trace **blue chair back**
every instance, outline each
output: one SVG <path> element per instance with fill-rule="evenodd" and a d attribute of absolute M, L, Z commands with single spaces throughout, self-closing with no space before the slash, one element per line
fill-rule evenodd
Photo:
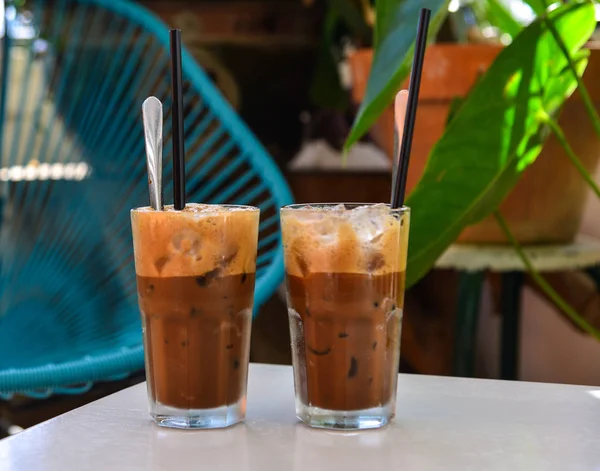
<path fill-rule="evenodd" d="M 2 68 L 0 90 L 0 392 L 6 396 L 16 391 L 45 395 L 55 392 L 80 392 L 96 381 L 119 377 L 144 367 L 129 217 L 129 208 L 149 205 L 141 111 L 142 100 L 152 95 L 162 100 L 164 108 L 164 190 L 167 203 L 172 193 L 172 145 L 168 29 L 159 19 L 137 4 L 128 1 L 98 0 L 27 1 L 27 14 L 8 9 L 7 34 L 2 43 Z M 261 209 L 260 233 L 255 302 L 257 308 L 269 298 L 284 277 L 278 215 L 279 207 L 292 201 L 288 186 L 269 155 L 224 99 L 186 49 L 183 53 L 185 135 L 188 201 L 255 205 Z"/>

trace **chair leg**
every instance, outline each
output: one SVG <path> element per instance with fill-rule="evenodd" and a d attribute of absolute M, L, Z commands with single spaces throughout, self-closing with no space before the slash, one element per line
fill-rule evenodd
<path fill-rule="evenodd" d="M 506 273 L 502 275 L 501 299 L 501 313 L 502 317 L 501 338 L 501 354 L 500 375 L 502 379 L 510 380 L 514 380 L 518 379 L 519 346 L 520 337 L 521 305 L 522 290 L 524 282 L 524 272 L 515 271 Z"/>
<path fill-rule="evenodd" d="M 471 377 L 474 373 L 475 346 L 480 303 L 481 293 L 485 272 L 460 272 L 459 284 L 458 301 L 456 316 L 453 371 L 455 376 L 466 376 Z"/>
<path fill-rule="evenodd" d="M 2 438 L 2 434 L 6 432 L 6 437 L 18 434 L 24 430 L 22 427 L 12 424 L 8 421 L 4 421 L 6 423 L 0 423 L 0 434 L 0 438 Z M 0 418 L 0 422 L 4 420 Z"/>
<path fill-rule="evenodd" d="M 7 437 L 18 433 L 23 430 L 22 428 L 13 424 L 7 419 L 3 416 L 4 412 L 3 408 L 3 404 L 8 403 L 0 398 L 0 440 Z"/>

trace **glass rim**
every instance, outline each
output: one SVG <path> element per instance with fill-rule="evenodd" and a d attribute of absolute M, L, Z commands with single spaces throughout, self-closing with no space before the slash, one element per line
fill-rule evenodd
<path fill-rule="evenodd" d="M 186 204 L 191 204 L 204 206 L 226 208 L 230 209 L 237 208 L 255 212 L 261 209 L 255 206 L 238 204 L 227 204 L 205 203 L 199 203 L 187 202 Z M 144 206 L 132 208 L 130 211 L 133 212 L 140 212 L 143 210 L 151 210 L 155 212 L 166 212 L 164 208 L 169 207 L 174 207 L 174 204 L 163 205 L 163 207 L 163 209 L 159 211 L 155 210 L 150 206 Z M 187 214 L 182 211 L 174 211 L 172 212 Z M 196 212 L 192 214 L 197 214 Z"/>
<path fill-rule="evenodd" d="M 391 208 L 391 204 L 387 203 L 361 203 L 339 202 L 334 203 L 296 203 L 283 206 L 280 210 L 297 210 L 310 207 L 316 209 L 316 210 L 340 205 L 344 205 L 348 209 L 352 209 L 365 206 L 370 207 L 377 205 L 385 205 L 390 211 L 397 212 L 410 212 L 411 208 L 405 205 L 398 208 Z"/>

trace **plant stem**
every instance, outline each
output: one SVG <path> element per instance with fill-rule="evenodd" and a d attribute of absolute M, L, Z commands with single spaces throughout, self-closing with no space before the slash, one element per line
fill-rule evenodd
<path fill-rule="evenodd" d="M 569 67 L 573 74 L 577 83 L 579 92 L 587 112 L 592 122 L 596 134 L 600 137 L 600 117 L 592 101 L 588 91 L 584 84 L 582 79 L 577 72 L 575 65 L 570 55 L 562 38 L 556 28 L 553 22 L 546 17 L 544 21 L 566 59 Z"/>
<path fill-rule="evenodd" d="M 565 151 L 567 155 L 573 164 L 590 187 L 594 192 L 599 199 L 600 197 L 600 188 L 594 179 L 586 169 L 581 161 L 577 156 L 568 142 L 559 124 L 548 115 L 545 115 L 544 121 L 550 128 Z"/>
<path fill-rule="evenodd" d="M 369 0 L 360 0 L 361 9 L 366 23 L 373 29 L 375 22 L 375 11 L 374 6 L 372 6 Z"/>
<path fill-rule="evenodd" d="M 515 249 L 519 257 L 526 268 L 528 273 L 543 291 L 555 304 L 560 310 L 570 318 L 572 322 L 576 324 L 581 329 L 596 339 L 600 341 L 600 332 L 591 325 L 564 300 L 549 284 L 533 266 L 533 265 L 520 245 L 511 232 L 506 221 L 499 211 L 495 211 L 494 216 L 500 227 Z"/>

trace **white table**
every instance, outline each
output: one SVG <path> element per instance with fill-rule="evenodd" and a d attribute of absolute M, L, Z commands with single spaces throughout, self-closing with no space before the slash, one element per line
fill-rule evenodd
<path fill-rule="evenodd" d="M 407 375 L 400 375 L 397 419 L 394 424 L 380 430 L 348 433 L 314 430 L 297 423 L 294 414 L 292 373 L 290 367 L 251 365 L 247 423 L 229 429 L 213 431 L 186 431 L 162 429 L 154 425 L 148 417 L 145 384 L 138 385 L 56 418 L 0 442 L 0 470 L 20 471 L 119 470 L 225 470 L 288 471 L 352 470 L 369 471 L 398 470 L 418 471 L 439 470 L 528 470 L 600 470 L 600 388 Z"/>

